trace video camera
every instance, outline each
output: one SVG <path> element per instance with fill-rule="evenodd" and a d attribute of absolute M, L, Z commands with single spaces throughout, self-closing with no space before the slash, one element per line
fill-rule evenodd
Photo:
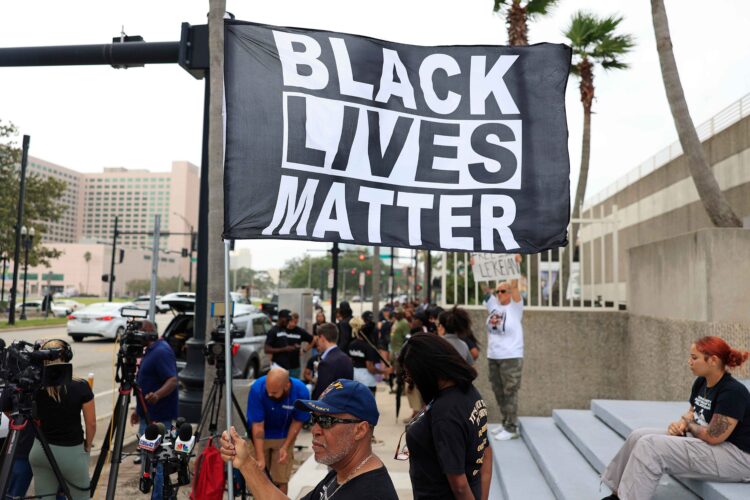
<path fill-rule="evenodd" d="M 141 357 L 147 342 L 152 342 L 158 340 L 158 333 L 154 324 L 148 320 L 148 311 L 142 309 L 126 307 L 122 309 L 121 315 L 128 319 L 125 329 L 120 339 L 121 349 L 126 356 Z"/>
<path fill-rule="evenodd" d="M 222 318 L 219 324 L 211 333 L 211 341 L 207 343 L 204 349 L 204 355 L 208 364 L 212 365 L 216 364 L 217 359 L 222 359 L 224 352 L 224 346 L 226 331 L 225 323 Z M 233 323 L 230 329 L 230 339 L 244 338 L 245 332 L 238 328 L 237 329 Z"/>
<path fill-rule="evenodd" d="M 8 385 L 14 386 L 23 391 L 30 392 L 43 388 L 64 385 L 72 380 L 72 366 L 69 362 L 72 358 L 72 351 L 69 345 L 62 340 L 63 347 L 56 348 L 42 349 L 43 344 L 37 343 L 33 344 L 22 340 L 17 340 L 8 346 L 0 338 L 0 378 Z M 53 361 L 62 359 L 63 363 L 45 365 L 44 361 Z"/>
<path fill-rule="evenodd" d="M 154 423 L 149 425 L 139 440 L 138 448 L 144 452 L 145 458 L 144 471 L 139 481 L 139 490 L 144 493 L 149 493 L 153 486 L 157 467 L 162 464 L 164 477 L 163 492 L 163 499 L 175 498 L 179 487 L 190 484 L 191 480 L 188 464 L 194 453 L 196 438 L 191 425 L 182 418 L 178 418 L 174 426 L 168 431 L 162 423 Z M 178 481 L 174 484 L 170 481 L 169 476 L 176 472 Z"/>

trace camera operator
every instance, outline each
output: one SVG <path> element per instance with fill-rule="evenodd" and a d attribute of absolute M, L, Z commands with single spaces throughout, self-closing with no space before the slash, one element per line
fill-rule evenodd
<path fill-rule="evenodd" d="M 81 379 L 73 379 L 64 385 L 40 389 L 35 396 L 38 417 L 42 431 L 49 443 L 52 452 L 68 485 L 73 499 L 80 500 L 88 499 L 90 478 L 89 471 L 90 453 L 96 430 L 96 418 L 93 392 L 87 382 Z M 58 481 L 38 439 L 34 444 L 29 455 L 29 461 L 33 472 L 35 496 L 54 496 L 59 490 Z M 41 350 L 68 348 L 63 341 L 54 339 L 46 342 L 41 346 Z M 44 362 L 45 366 L 64 363 L 59 359 Z M 85 423 L 85 435 L 81 423 L 81 412 Z"/>
<path fill-rule="evenodd" d="M 154 423 L 161 422 L 169 429 L 178 415 L 177 367 L 174 352 L 167 342 L 158 338 L 155 325 L 150 320 L 141 320 L 138 329 L 144 335 L 145 349 L 137 375 L 137 382 L 142 391 L 149 416 Z M 139 424 L 139 434 L 142 435 L 147 427 L 147 423 L 140 398 L 136 398 L 137 402 L 136 411 L 131 414 L 131 425 Z M 154 479 L 153 499 L 162 499 L 163 470 L 160 464 Z M 137 464 L 143 460 L 136 460 Z"/>

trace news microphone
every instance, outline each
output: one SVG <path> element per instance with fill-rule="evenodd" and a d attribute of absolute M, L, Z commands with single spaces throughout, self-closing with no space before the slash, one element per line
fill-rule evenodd
<path fill-rule="evenodd" d="M 147 426 L 144 433 L 140 438 L 138 444 L 138 448 L 144 451 L 151 453 L 155 452 L 161 444 L 163 438 L 164 430 L 163 424 L 156 424 L 152 423 Z M 161 428 L 158 426 L 161 425 Z"/>
<path fill-rule="evenodd" d="M 190 455 L 194 447 L 196 439 L 190 423 L 183 423 L 179 429 L 177 438 L 174 445 L 175 452 L 179 455 Z"/>

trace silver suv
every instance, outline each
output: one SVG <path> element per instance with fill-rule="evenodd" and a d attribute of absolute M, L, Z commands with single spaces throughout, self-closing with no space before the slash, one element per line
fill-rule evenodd
<path fill-rule="evenodd" d="M 270 369 L 270 358 L 264 351 L 266 332 L 273 326 L 264 314 L 256 312 L 243 315 L 245 329 L 236 329 L 232 336 L 232 378 L 256 378 Z M 195 303 L 195 296 L 191 293 L 174 293 L 162 297 L 162 303 L 170 308 L 175 315 L 164 331 L 162 338 L 169 343 L 176 354 L 178 371 L 186 366 L 186 343 L 193 335 L 193 330 Z"/>

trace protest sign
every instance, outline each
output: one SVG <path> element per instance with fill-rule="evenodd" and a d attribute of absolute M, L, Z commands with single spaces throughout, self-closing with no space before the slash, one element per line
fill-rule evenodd
<path fill-rule="evenodd" d="M 473 253 L 471 258 L 472 270 L 474 276 L 474 280 L 478 282 L 495 281 L 504 281 L 520 278 L 521 273 L 520 264 L 516 262 L 515 255 L 503 254 Z"/>

